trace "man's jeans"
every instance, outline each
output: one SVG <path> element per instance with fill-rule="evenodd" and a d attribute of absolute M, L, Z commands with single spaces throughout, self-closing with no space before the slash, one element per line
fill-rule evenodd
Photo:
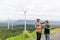
<path fill-rule="evenodd" d="M 50 34 L 45 34 L 45 38 L 46 40 L 50 40 Z"/>
<path fill-rule="evenodd" d="M 37 40 L 41 40 L 41 33 L 40 32 L 36 32 L 37 36 Z"/>

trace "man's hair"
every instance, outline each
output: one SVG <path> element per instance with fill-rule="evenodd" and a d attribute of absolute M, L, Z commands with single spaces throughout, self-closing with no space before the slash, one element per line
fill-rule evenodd
<path fill-rule="evenodd" d="M 35 20 L 38 21 L 40 21 L 40 19 Z"/>

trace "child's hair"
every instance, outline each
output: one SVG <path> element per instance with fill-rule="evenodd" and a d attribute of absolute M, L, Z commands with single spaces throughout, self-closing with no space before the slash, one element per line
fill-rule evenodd
<path fill-rule="evenodd" d="M 49 21 L 47 20 L 44 22 L 49 23 Z"/>

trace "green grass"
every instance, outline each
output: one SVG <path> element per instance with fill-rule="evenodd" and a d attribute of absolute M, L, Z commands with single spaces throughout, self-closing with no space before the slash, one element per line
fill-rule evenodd
<path fill-rule="evenodd" d="M 60 31 L 60 27 L 56 27 L 55 29 L 51 29 L 50 33 L 52 34 L 49 35 L 53 35 L 57 32 Z"/>
<path fill-rule="evenodd" d="M 36 32 L 34 30 L 32 33 L 31 32 L 29 36 L 31 37 L 27 38 L 26 37 L 25 39 L 23 34 L 13 37 L 11 37 L 5 40 L 31 40 L 36 38 Z M 52 35 L 58 31 L 60 30 L 60 27 L 56 26 L 58 27 L 55 27 L 51 28 L 51 32 L 50 30 L 51 34 Z M 44 30 L 43 28 L 42 35 L 43 37 L 44 34 Z"/>

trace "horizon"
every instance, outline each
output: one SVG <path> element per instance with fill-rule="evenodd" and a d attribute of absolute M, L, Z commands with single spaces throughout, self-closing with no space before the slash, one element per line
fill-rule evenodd
<path fill-rule="evenodd" d="M 24 21 L 26 19 L 20 19 L 14 20 L 10 19 L 9 21 L 21 21 L 21 20 Z M 4 21 L 8 21 L 8 20 L 0 20 L 0 22 Z M 60 21 L 58 20 L 49 20 L 52 21 Z M 26 21 L 31 20 L 33 19 L 27 19 Z M 46 20 L 42 20 L 40 21 L 44 21 Z M 36 21 L 35 20 L 35 19 L 32 20 Z"/>

